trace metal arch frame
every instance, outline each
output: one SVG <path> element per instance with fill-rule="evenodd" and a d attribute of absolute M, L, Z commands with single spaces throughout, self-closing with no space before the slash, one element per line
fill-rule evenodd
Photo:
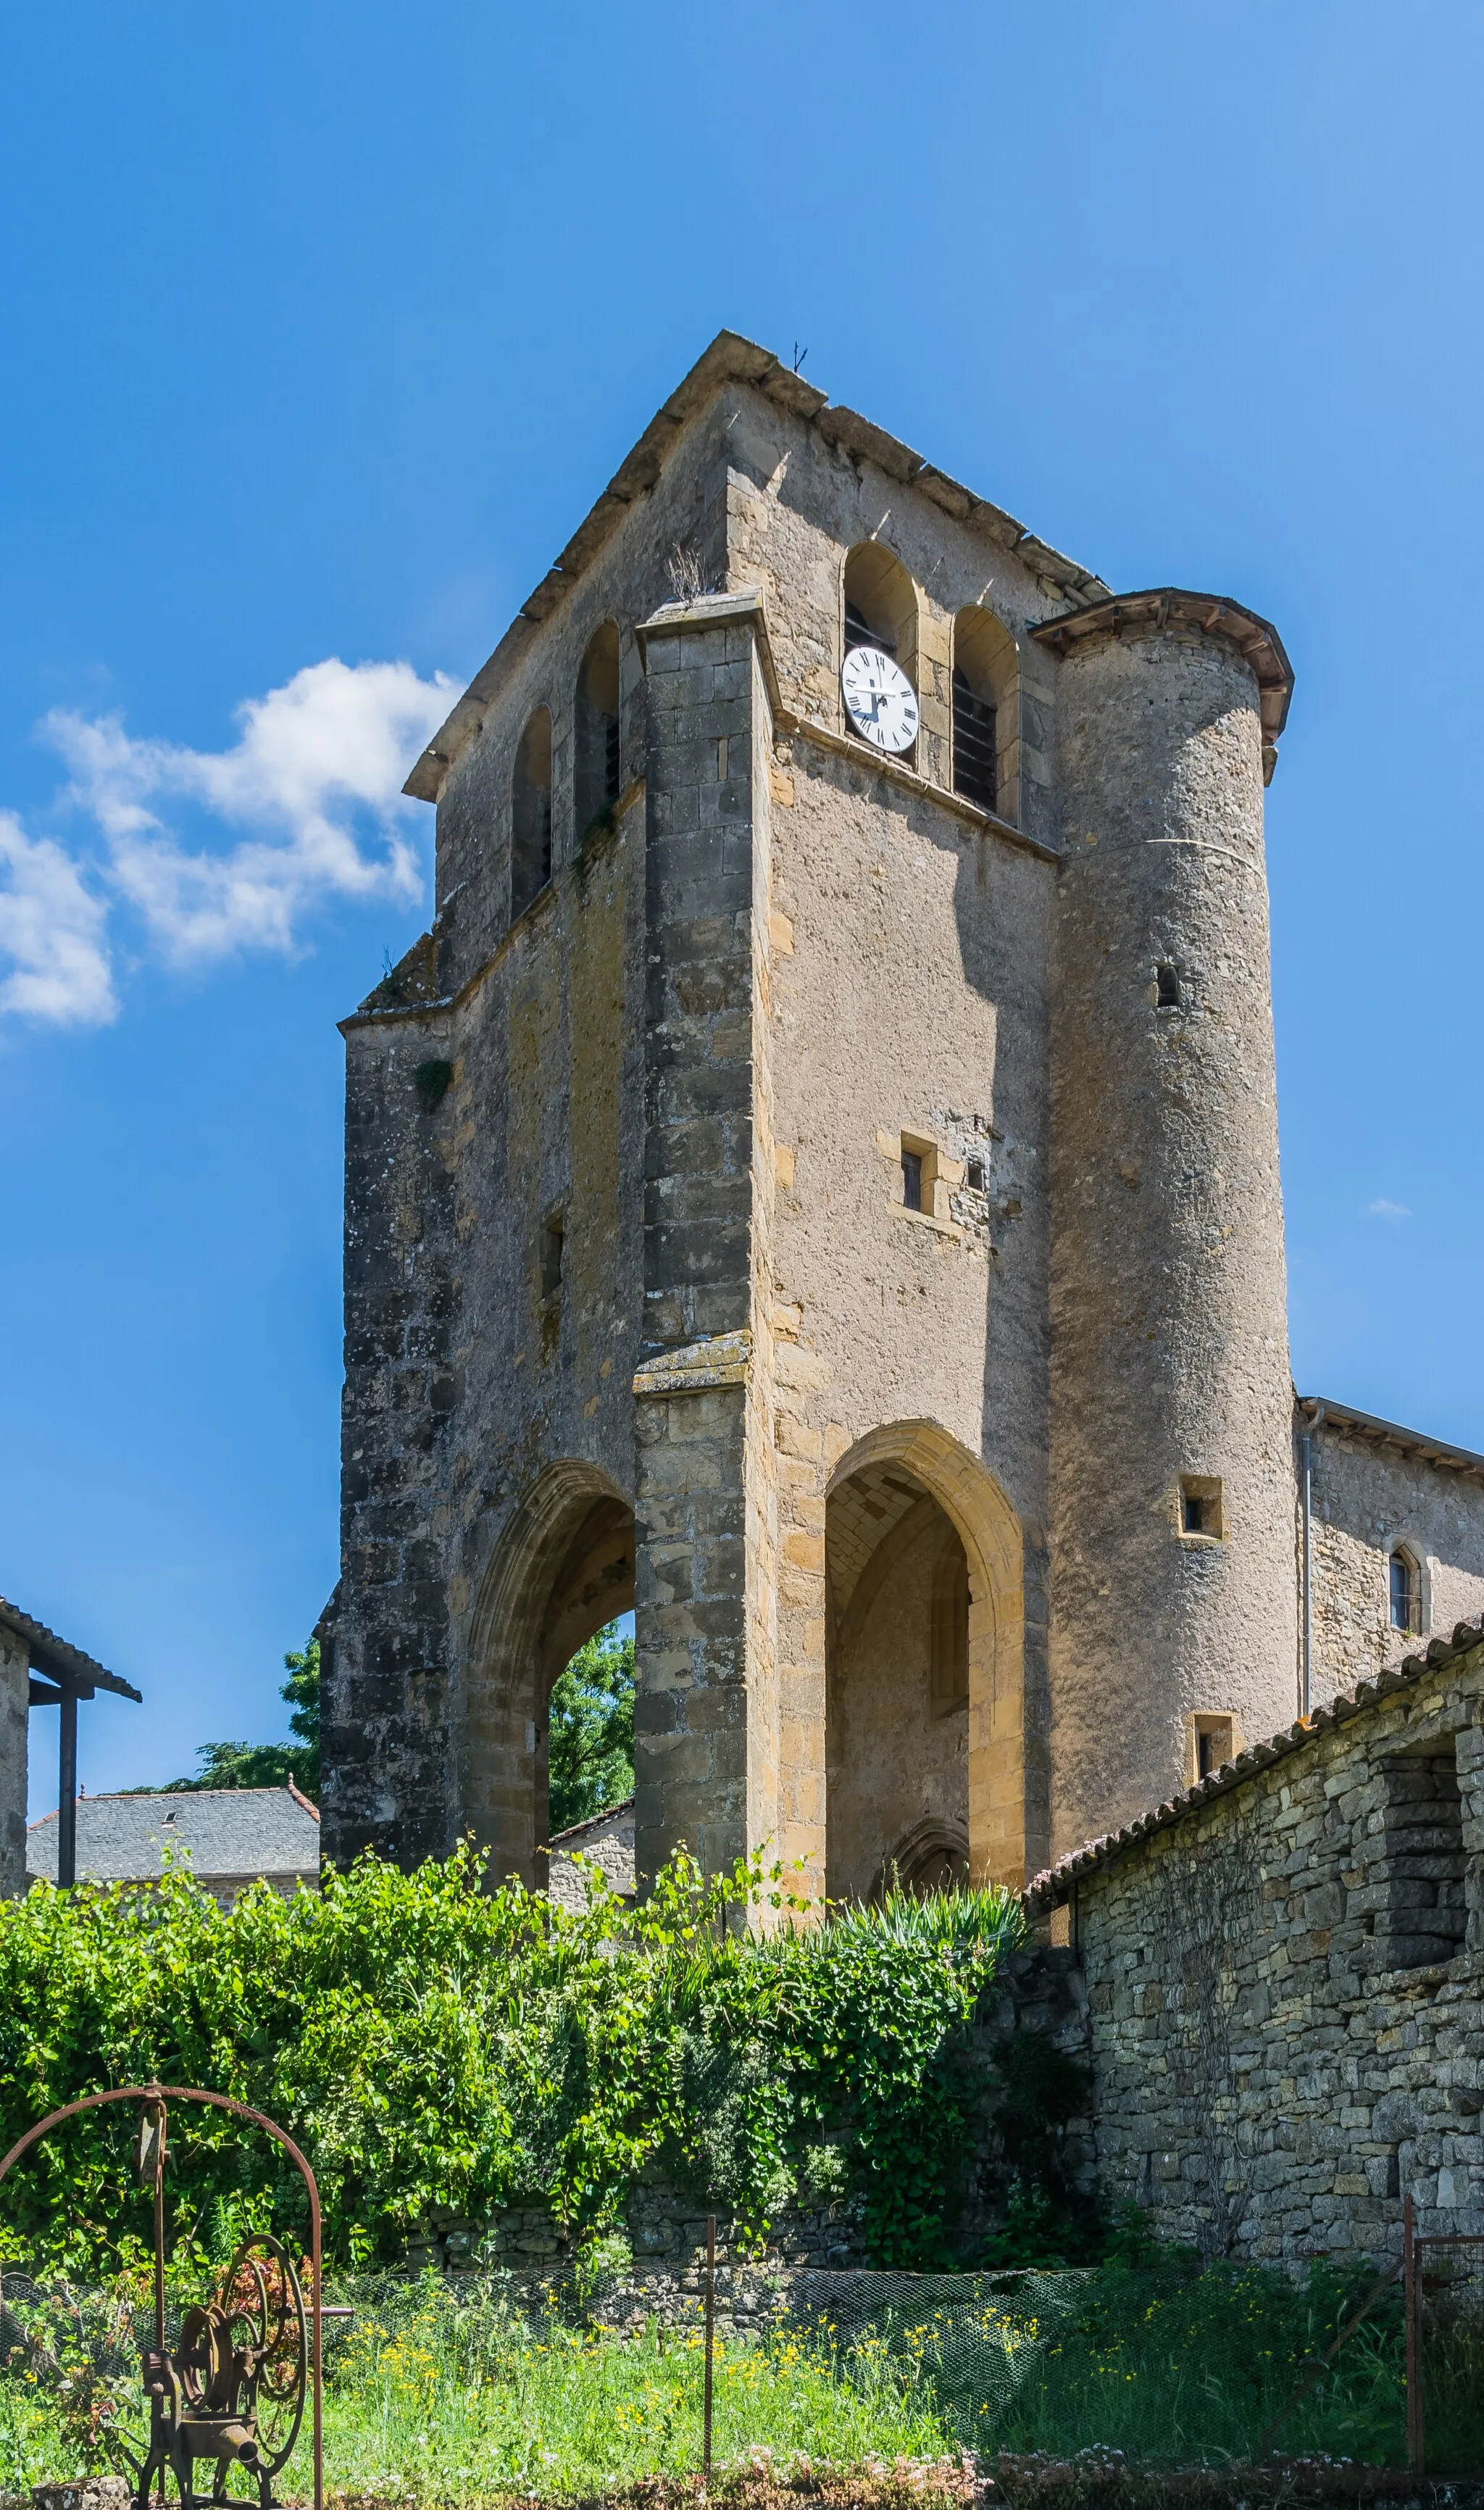
<path fill-rule="evenodd" d="M 0 2183 L 16 2163 L 55 2126 L 80 2113 L 111 2104 L 133 2101 L 164 2109 L 170 2099 L 214 2107 L 255 2125 L 286 2150 L 298 2168 L 308 2191 L 311 2228 L 312 2328 L 311 2362 L 314 2510 L 323 2510 L 323 2453 L 322 2232 L 320 2197 L 316 2178 L 306 2156 L 290 2136 L 263 2113 L 230 2098 L 206 2090 L 156 2083 L 99 2091 L 56 2110 L 27 2131 L 0 2160 Z M 156 2304 L 158 2317 L 163 2309 L 163 2241 L 157 2236 L 156 2261 Z M 155 2182 L 157 2235 L 161 2229 L 159 2168 Z M 156 2331 L 163 2344 L 163 2329 Z"/>

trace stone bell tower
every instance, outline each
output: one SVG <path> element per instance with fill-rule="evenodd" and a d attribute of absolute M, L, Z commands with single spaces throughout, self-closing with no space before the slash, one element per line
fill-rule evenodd
<path fill-rule="evenodd" d="M 1016 1882 L 1059 1847 L 1169 1793 L 1215 1730 L 1266 1732 L 1293 1712 L 1293 1496 L 1262 828 L 1263 779 L 1290 685 L 1276 635 L 1240 607 L 1172 591 L 1124 597 L 760 348 L 723 333 L 666 403 L 414 768 L 406 789 L 438 806 L 434 926 L 344 1025 L 348 1058 L 343 1577 L 325 1673 L 325 1849 L 441 1855 L 472 1835 L 498 1873 L 545 1878 L 551 1686 L 591 1632 L 632 1608 L 638 1665 L 635 1828 L 641 1879 L 683 1840 L 712 1870 L 764 1848 L 838 1898 L 971 1872 Z M 849 656 L 897 707 L 894 731 L 850 704 Z"/>

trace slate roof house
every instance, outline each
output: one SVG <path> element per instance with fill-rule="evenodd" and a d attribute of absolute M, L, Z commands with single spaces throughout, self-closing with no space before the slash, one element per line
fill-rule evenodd
<path fill-rule="evenodd" d="M 318 1809 L 291 1784 L 281 1788 L 215 1790 L 84 1796 L 77 1801 L 77 1881 L 159 1881 L 169 1852 L 189 1866 L 193 1876 L 226 1907 L 259 1876 L 286 1897 L 301 1883 L 318 1890 L 320 1878 L 320 1829 Z M 57 1881 L 58 1815 L 55 1812 L 30 1826 L 26 1843 L 26 1881 Z"/>

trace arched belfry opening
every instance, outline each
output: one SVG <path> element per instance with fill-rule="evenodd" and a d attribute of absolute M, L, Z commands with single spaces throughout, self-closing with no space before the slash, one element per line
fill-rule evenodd
<path fill-rule="evenodd" d="M 574 794 L 575 836 L 579 848 L 590 830 L 621 797 L 620 649 L 618 628 L 612 621 L 603 623 L 590 641 L 578 676 L 575 708 L 575 762 Z"/>
<path fill-rule="evenodd" d="M 913 580 L 898 558 L 877 542 L 857 544 L 846 556 L 843 581 L 843 655 L 865 643 L 879 646 L 896 661 L 916 688 L 918 681 L 918 597 Z"/>
<path fill-rule="evenodd" d="M 549 1711 L 552 1687 L 581 1647 L 634 1603 L 634 1524 L 632 1508 L 598 1467 L 573 1461 L 548 1467 L 502 1534 L 481 1583 L 463 1678 L 459 1773 L 460 1828 L 492 1851 L 488 1875 L 495 1883 L 514 1874 L 535 1887 L 547 1882 Z"/>
<path fill-rule="evenodd" d="M 954 620 L 952 684 L 952 770 L 954 791 L 1012 824 L 1019 824 L 1019 675 L 1016 649 L 1009 631 L 993 612 L 979 605 L 962 609 Z"/>
<path fill-rule="evenodd" d="M 513 919 L 522 913 L 551 880 L 552 864 L 552 732 L 551 712 L 543 705 L 530 716 L 517 748 L 512 780 L 511 914 Z"/>
<path fill-rule="evenodd" d="M 1025 1868 L 1022 1569 L 1020 1529 L 1001 1490 L 983 1465 L 935 1425 L 907 1423 L 877 1430 L 851 1450 L 836 1468 L 826 1501 L 826 1887 L 831 1898 L 861 1901 L 893 1884 L 923 1891 L 967 1879 L 1020 1882 Z"/>

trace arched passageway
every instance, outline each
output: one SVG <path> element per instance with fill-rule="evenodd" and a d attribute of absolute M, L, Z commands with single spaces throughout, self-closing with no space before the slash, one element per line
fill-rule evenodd
<path fill-rule="evenodd" d="M 464 1690 L 460 1778 L 461 1827 L 493 1851 L 489 1871 L 493 1882 L 514 1873 L 531 1885 L 545 1885 L 548 1831 L 548 1718 L 552 1688 L 578 1649 L 634 1602 L 634 1531 L 632 1511 L 614 1484 L 594 1466 L 570 1461 L 549 1467 L 504 1531 L 484 1577 L 473 1627 Z"/>
<path fill-rule="evenodd" d="M 1025 1860 L 1022 1567 L 1019 1527 L 1000 1488 L 977 1461 L 932 1424 L 902 1424 L 873 1432 L 841 1459 L 826 1502 L 826 1888 L 835 1899 L 865 1899 L 894 1881 L 927 1890 L 966 1877 L 1020 1882 Z"/>

